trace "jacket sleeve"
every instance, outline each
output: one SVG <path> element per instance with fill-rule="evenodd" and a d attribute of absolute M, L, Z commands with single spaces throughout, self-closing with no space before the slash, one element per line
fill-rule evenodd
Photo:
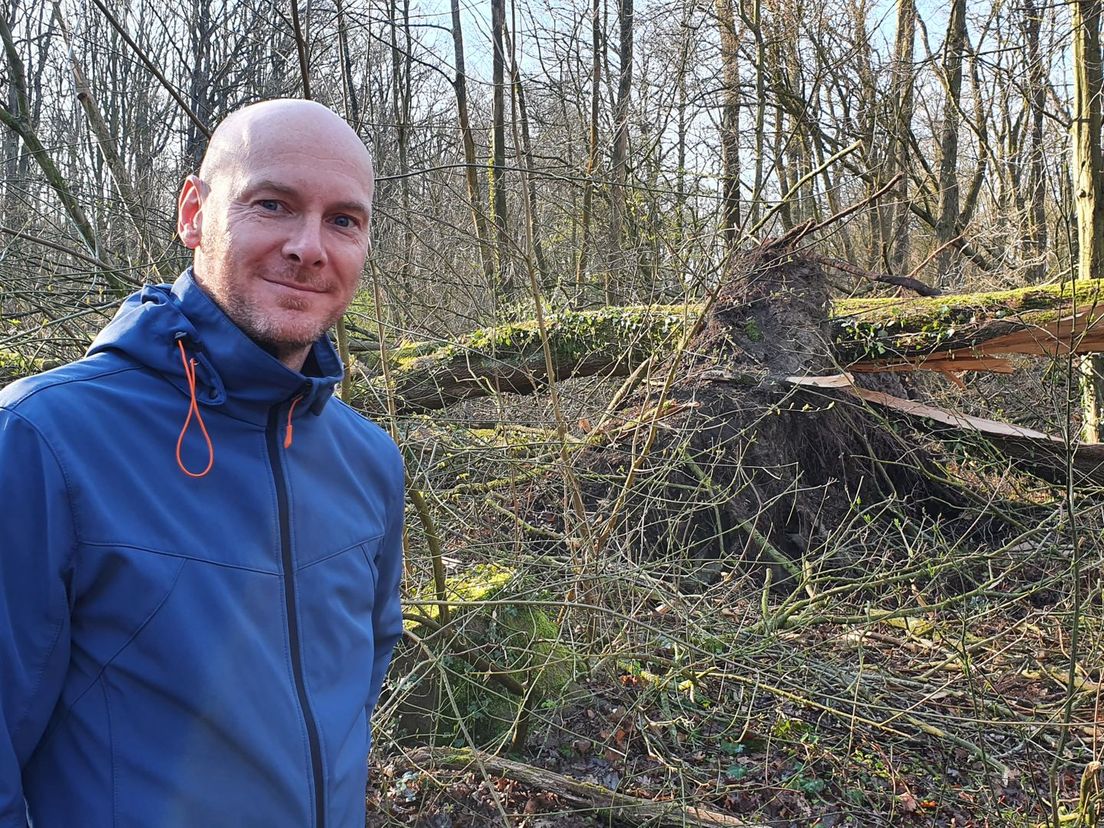
<path fill-rule="evenodd" d="M 403 527 L 405 492 L 405 480 L 401 456 L 393 447 L 389 459 L 392 464 L 392 488 L 385 532 L 377 560 L 377 579 L 373 615 L 373 625 L 375 644 L 373 671 L 367 706 L 369 719 L 378 700 L 384 678 L 390 663 L 394 646 L 402 636 L 403 626 L 399 590 L 403 567 Z"/>
<path fill-rule="evenodd" d="M 75 534 L 65 477 L 57 458 L 38 431 L 19 414 L 0 406 L 0 828 L 27 825 L 21 773 L 42 736 L 58 698 L 68 664 L 70 638 L 68 584 Z"/>

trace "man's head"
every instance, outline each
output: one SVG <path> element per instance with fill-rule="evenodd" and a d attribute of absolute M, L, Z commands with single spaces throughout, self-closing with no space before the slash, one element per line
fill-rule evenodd
<path fill-rule="evenodd" d="M 188 176 L 178 201 L 178 232 L 183 243 L 194 251 L 194 275 L 201 286 L 244 332 L 294 369 L 300 368 L 312 343 L 340 318 L 355 292 L 369 247 L 369 225 L 375 176 L 370 154 L 353 130 L 331 110 L 311 101 L 287 99 L 263 102 L 242 109 L 227 117 L 213 133 L 199 175 Z"/>

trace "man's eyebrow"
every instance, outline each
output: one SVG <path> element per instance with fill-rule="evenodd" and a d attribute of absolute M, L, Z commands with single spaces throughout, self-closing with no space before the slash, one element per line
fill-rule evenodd
<path fill-rule="evenodd" d="M 264 179 L 253 182 L 250 182 L 242 191 L 242 195 L 251 195 L 261 191 L 267 191 L 290 196 L 297 195 L 297 190 L 293 187 L 268 179 Z"/>
<path fill-rule="evenodd" d="M 330 205 L 331 210 L 339 212 L 344 212 L 360 214 L 361 216 L 366 217 L 371 214 L 371 209 L 369 205 L 359 201 L 342 201 Z"/>

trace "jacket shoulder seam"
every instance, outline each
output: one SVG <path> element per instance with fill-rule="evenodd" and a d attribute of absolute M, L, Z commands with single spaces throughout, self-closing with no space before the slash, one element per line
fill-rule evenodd
<path fill-rule="evenodd" d="M 0 406 L 15 413 L 15 408 L 23 404 L 40 393 L 67 385 L 99 380 L 112 375 L 134 371 L 142 370 L 143 366 L 135 364 L 111 369 L 103 369 L 95 373 L 84 376 L 57 379 L 51 378 L 49 382 L 33 387 L 9 403 Z"/>

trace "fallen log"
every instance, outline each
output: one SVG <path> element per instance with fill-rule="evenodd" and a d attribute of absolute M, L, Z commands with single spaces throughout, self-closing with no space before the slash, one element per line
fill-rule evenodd
<path fill-rule="evenodd" d="M 1010 373 L 1012 365 L 1000 357 L 1010 354 L 1056 355 L 1104 351 L 1104 279 L 1006 291 L 921 298 L 855 299 L 832 301 L 829 331 L 835 361 L 852 372 L 931 370 L 954 373 L 970 370 Z M 537 323 L 529 321 L 476 330 L 449 342 L 422 342 L 404 345 L 387 353 L 391 389 L 384 383 L 377 349 L 363 342 L 357 354 L 364 370 L 358 389 L 359 403 L 371 412 L 385 411 L 389 392 L 399 413 L 435 410 L 463 400 L 504 392 L 525 394 L 540 390 L 549 381 Z M 651 357 L 669 354 L 700 316 L 702 305 L 630 306 L 550 315 L 547 326 L 555 380 L 600 375 L 609 377 L 626 376 Z M 753 339 L 757 335 L 754 318 L 748 314 L 746 334 Z"/>
<path fill-rule="evenodd" d="M 649 825 L 659 828 L 766 828 L 760 824 L 747 822 L 730 815 L 706 808 L 683 805 L 674 801 L 652 800 L 620 793 L 596 784 L 579 781 L 565 775 L 501 757 L 471 750 L 443 748 L 423 748 L 411 752 L 402 764 L 419 769 L 444 768 L 457 771 L 472 771 L 489 777 L 512 779 L 537 792 L 554 795 L 565 811 L 594 813 L 616 825 L 627 826 Z"/>

